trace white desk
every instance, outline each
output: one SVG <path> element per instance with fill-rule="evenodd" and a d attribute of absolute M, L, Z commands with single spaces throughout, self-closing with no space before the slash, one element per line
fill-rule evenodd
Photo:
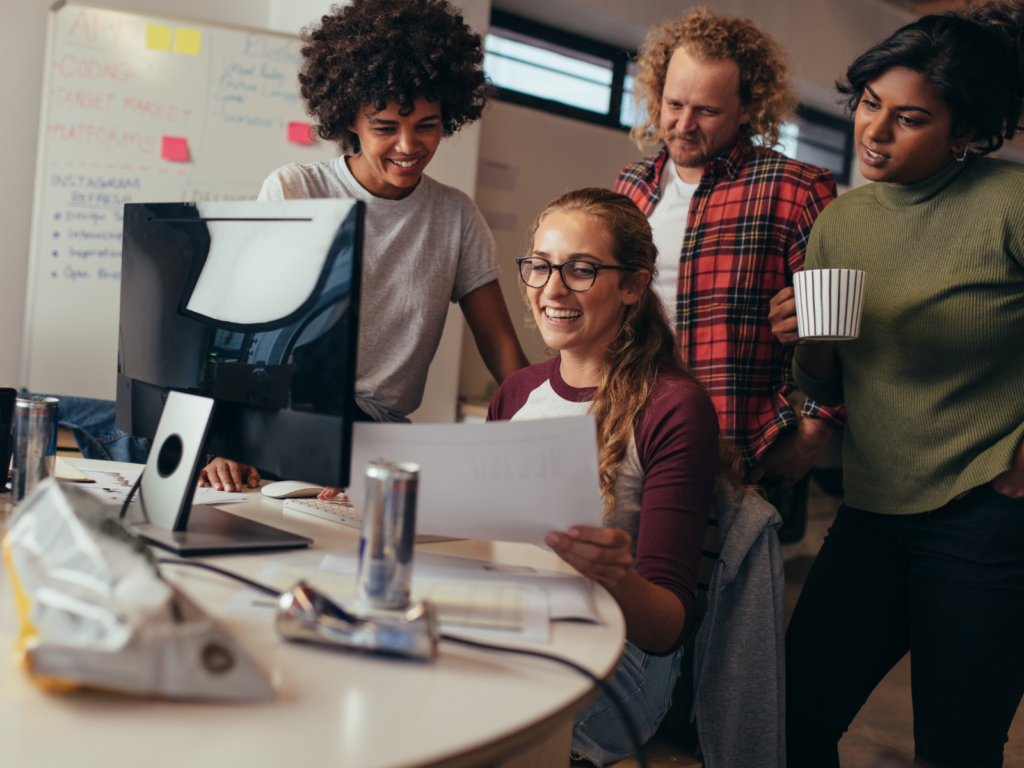
<path fill-rule="evenodd" d="M 227 629 L 271 676 L 278 694 L 274 702 L 256 705 L 167 702 L 96 694 L 52 695 L 37 689 L 9 659 L 18 627 L 6 568 L 0 571 L 0 763 L 11 768 L 119 768 L 127 766 L 318 768 L 322 766 L 478 766 L 507 760 L 547 740 L 554 759 L 526 758 L 529 765 L 568 765 L 567 723 L 593 686 L 576 672 L 552 662 L 443 644 L 438 659 L 431 665 L 284 642 L 276 635 L 270 616 L 223 612 L 240 585 L 199 569 L 168 568 L 169 577 Z M 285 512 L 281 503 L 255 492 L 248 501 L 223 508 L 314 539 L 313 548 L 273 554 L 223 556 L 206 560 L 255 578 L 267 564 L 280 562 L 316 568 L 326 553 L 356 554 L 358 534 L 351 529 L 299 513 Z M 552 625 L 552 643 L 537 649 L 570 658 L 603 677 L 609 675 L 620 656 L 624 635 L 623 616 L 609 594 L 598 586 L 597 603 L 605 625 L 559 622 Z M 559 558 L 532 545 L 463 541 L 422 545 L 423 551 L 572 572 Z M 78 459 L 72 461 L 83 468 L 120 466 Z"/>

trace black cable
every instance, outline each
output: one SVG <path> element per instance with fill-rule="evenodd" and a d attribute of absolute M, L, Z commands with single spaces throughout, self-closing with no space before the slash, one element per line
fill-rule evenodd
<path fill-rule="evenodd" d="M 576 671 L 594 683 L 616 708 L 624 723 L 633 745 L 640 768 L 648 768 L 641 741 L 635 725 L 624 705 L 606 681 L 600 678 L 584 667 L 566 658 L 533 650 L 482 643 L 450 635 L 441 634 L 439 639 L 480 649 L 530 656 L 560 663 Z M 282 592 L 233 572 L 202 562 L 187 560 L 159 558 L 158 562 L 162 564 L 191 566 L 204 569 L 238 581 L 266 594 L 280 598 Z"/>
<path fill-rule="evenodd" d="M 637 760 L 641 768 L 647 768 L 647 763 L 637 729 L 625 706 L 606 681 L 598 677 L 584 667 L 566 658 L 528 649 L 487 644 L 469 640 L 454 636 L 442 634 L 441 639 L 447 641 L 481 649 L 499 651 L 535 657 L 560 663 L 573 669 L 593 682 L 615 706 L 625 725 L 633 745 Z"/>
<path fill-rule="evenodd" d="M 126 498 L 122 506 L 119 517 L 123 520 L 125 518 L 133 498 L 140 486 L 142 477 L 145 471 L 143 470 L 133 485 Z"/>
<path fill-rule="evenodd" d="M 280 597 L 282 592 L 240 575 L 203 562 L 187 560 L 177 559 L 158 558 L 157 562 L 162 564 L 190 566 L 207 570 L 227 577 L 239 581 L 256 590 L 275 597 Z"/>

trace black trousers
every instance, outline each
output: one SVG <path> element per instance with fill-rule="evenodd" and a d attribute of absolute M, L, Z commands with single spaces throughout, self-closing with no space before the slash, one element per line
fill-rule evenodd
<path fill-rule="evenodd" d="M 1008 730 L 1024 692 L 1024 501 L 1000 495 L 987 484 L 933 512 L 907 515 L 881 515 L 842 506 L 803 588 L 787 633 L 787 748 L 789 768 L 838 768 L 838 742 L 876 685 L 907 652 L 911 654 L 914 733 L 917 760 L 931 766 L 1001 766 Z"/>

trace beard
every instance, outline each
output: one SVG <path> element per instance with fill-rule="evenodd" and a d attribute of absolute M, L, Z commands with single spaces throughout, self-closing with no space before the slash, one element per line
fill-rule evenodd
<path fill-rule="evenodd" d="M 670 131 L 662 137 L 668 148 L 669 155 L 677 166 L 685 168 L 693 168 L 702 167 L 720 155 L 731 144 L 728 142 L 714 143 L 706 137 L 695 133 L 685 134 L 675 131 Z M 696 145 L 690 149 L 684 149 L 673 143 L 677 138 L 682 138 Z"/>

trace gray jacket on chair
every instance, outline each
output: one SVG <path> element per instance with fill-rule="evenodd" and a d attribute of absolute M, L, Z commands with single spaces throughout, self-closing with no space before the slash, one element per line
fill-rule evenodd
<path fill-rule="evenodd" d="M 784 575 L 782 554 L 776 531 L 783 521 L 773 506 L 753 493 L 729 495 L 731 489 L 723 488 L 715 495 L 721 552 L 709 584 L 707 609 L 694 643 L 694 700 L 691 718 L 695 717 L 705 768 L 786 768 L 785 729 Z"/>

